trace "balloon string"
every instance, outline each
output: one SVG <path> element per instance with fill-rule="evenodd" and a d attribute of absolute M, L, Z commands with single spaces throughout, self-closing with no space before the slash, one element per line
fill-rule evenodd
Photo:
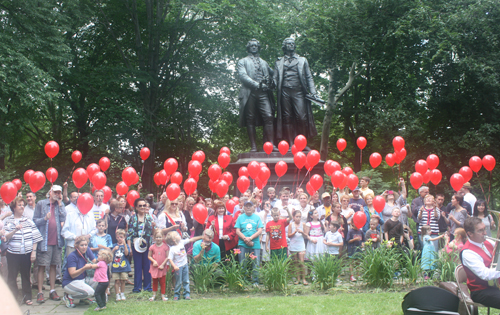
<path fill-rule="evenodd" d="M 143 174 L 144 168 L 144 159 L 142 162 L 142 168 L 140 178 L 141 176 L 141 183 L 142 181 Z"/>
<path fill-rule="evenodd" d="M 476 175 L 478 179 L 481 189 L 486 200 L 486 198 L 485 191 L 484 190 L 478 174 L 476 171 Z"/>
<path fill-rule="evenodd" d="M 301 187 L 305 179 L 309 173 L 309 170 L 308 170 L 303 179 L 301 183 L 298 187 L 299 189 Z"/>
<path fill-rule="evenodd" d="M 276 189 L 276 187 L 279 181 L 280 177 L 279 176 L 275 184 L 274 188 Z M 293 187 L 293 186 L 292 185 L 292 187 Z"/>
<path fill-rule="evenodd" d="M 362 149 L 360 149 L 360 171 L 362 167 Z"/>
<path fill-rule="evenodd" d="M 75 168 L 75 167 L 74 165 L 70 173 L 66 179 L 65 182 L 67 182 L 71 176 Z"/>
<path fill-rule="evenodd" d="M 491 195 L 491 189 L 492 175 L 492 171 L 490 171 L 490 175 L 489 184 L 488 194 L 487 205 L 489 205 L 489 203 Z"/>

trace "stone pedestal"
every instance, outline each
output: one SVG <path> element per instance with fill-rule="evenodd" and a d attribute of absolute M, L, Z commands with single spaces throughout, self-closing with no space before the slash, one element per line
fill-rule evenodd
<path fill-rule="evenodd" d="M 236 182 L 238 178 L 238 170 L 243 166 L 247 167 L 250 162 L 255 161 L 266 164 L 271 171 L 271 175 L 266 185 L 263 189 L 264 197 L 266 197 L 266 191 L 268 187 L 276 187 L 277 198 L 279 198 L 278 193 L 282 187 L 289 187 L 294 193 L 296 187 L 302 183 L 301 186 L 307 194 L 306 185 L 312 175 L 318 174 L 324 177 L 324 161 L 320 161 L 311 171 L 310 173 L 306 175 L 307 171 L 304 166 L 299 172 L 293 161 L 293 156 L 291 152 L 287 152 L 284 156 L 277 152 L 273 152 L 269 155 L 264 152 L 251 152 L 239 154 L 236 162 L 229 164 L 227 169 L 233 175 L 234 181 L 233 181 L 235 189 L 233 193 L 236 197 L 241 195 L 237 187 Z M 285 175 L 278 179 L 278 178 L 275 172 L 275 165 L 280 161 L 287 163 L 288 169 Z M 249 178 L 251 182 L 250 189 L 254 189 L 255 185 L 253 179 Z M 320 195 L 324 189 L 320 188 Z"/>

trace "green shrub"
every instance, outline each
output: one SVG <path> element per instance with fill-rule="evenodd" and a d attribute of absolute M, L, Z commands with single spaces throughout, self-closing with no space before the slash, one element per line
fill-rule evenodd
<path fill-rule="evenodd" d="M 288 293 L 288 282 L 291 278 L 290 271 L 291 258 L 280 258 L 273 255 L 270 261 L 266 262 L 266 264 L 260 268 L 260 279 L 263 284 L 267 290 L 272 291 L 279 291 L 284 293 Z"/>
<path fill-rule="evenodd" d="M 401 248 L 393 247 L 387 245 L 388 241 L 384 241 L 377 249 L 374 249 L 370 246 L 366 246 L 360 257 L 360 268 L 362 277 L 368 286 L 379 287 L 392 287 L 395 274 L 399 267 L 399 263 L 401 258 Z"/>
<path fill-rule="evenodd" d="M 226 260 L 221 263 L 220 268 L 223 280 L 228 289 L 232 291 L 241 291 L 249 283 L 246 279 L 246 268 L 243 268 L 235 257 L 233 250 L 232 252 L 234 254 L 227 256 L 230 258 L 226 258 Z"/>
<path fill-rule="evenodd" d="M 420 252 L 419 251 L 407 250 L 402 256 L 402 260 L 404 268 L 403 273 L 404 276 L 411 285 L 417 282 L 419 276 L 421 276 L 422 272 Z"/>
<path fill-rule="evenodd" d="M 446 253 L 446 251 L 440 251 L 438 257 L 435 261 L 436 268 L 435 272 L 436 276 L 434 278 L 442 282 L 451 281 L 455 281 L 455 277 L 454 273 L 456 268 L 459 264 L 459 256 L 457 252 Z"/>
<path fill-rule="evenodd" d="M 204 293 L 208 291 L 215 286 L 216 282 L 216 277 L 218 268 L 218 264 L 213 263 L 209 263 L 205 264 L 197 263 L 192 259 L 190 266 L 190 272 L 193 282 L 195 290 L 199 293 Z"/>
<path fill-rule="evenodd" d="M 334 256 L 327 254 L 319 256 L 312 262 L 306 263 L 314 277 L 313 283 L 322 290 L 326 290 L 335 286 L 337 279 L 340 274 L 342 270 L 344 261 L 343 258 L 339 258 L 338 256 Z"/>

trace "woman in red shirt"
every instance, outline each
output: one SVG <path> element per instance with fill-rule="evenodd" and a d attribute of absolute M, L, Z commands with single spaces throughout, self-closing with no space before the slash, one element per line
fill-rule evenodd
<path fill-rule="evenodd" d="M 231 250 L 238 244 L 238 238 L 234 227 L 235 221 L 231 215 L 226 215 L 227 211 L 225 206 L 223 202 L 217 199 L 214 203 L 215 214 L 208 218 L 207 229 L 212 228 L 214 232 L 213 242 L 220 247 L 221 260 L 224 261 L 227 255 L 229 255 Z"/>

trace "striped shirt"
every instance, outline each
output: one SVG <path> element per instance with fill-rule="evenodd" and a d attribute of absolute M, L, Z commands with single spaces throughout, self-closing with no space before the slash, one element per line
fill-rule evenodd
<path fill-rule="evenodd" d="M 439 209 L 435 209 L 437 210 L 437 217 L 435 217 L 434 212 L 435 208 L 428 209 L 423 206 L 421 209 L 423 209 L 422 212 L 422 217 L 419 221 L 418 235 L 419 234 L 421 234 L 421 227 L 424 225 L 429 225 L 431 228 L 431 234 L 434 235 L 438 235 L 439 233 L 439 228 L 438 221 L 440 217 L 440 213 Z"/>
<path fill-rule="evenodd" d="M 4 228 L 7 233 L 9 233 L 15 230 L 17 225 L 21 224 L 22 228 L 20 230 L 15 232 L 12 237 L 8 242 L 8 247 L 7 252 L 14 254 L 26 254 L 32 252 L 33 248 L 33 245 L 43 240 L 42 236 L 33 221 L 24 216 L 19 219 L 14 218 L 14 214 L 5 219 L 4 224 L 5 224 Z"/>

